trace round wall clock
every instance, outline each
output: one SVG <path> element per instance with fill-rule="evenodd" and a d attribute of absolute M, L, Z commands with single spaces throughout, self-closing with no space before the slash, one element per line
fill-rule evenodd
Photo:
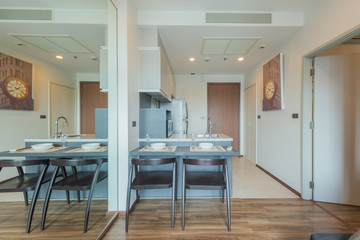
<path fill-rule="evenodd" d="M 274 80 L 275 79 L 268 79 L 268 80 L 265 85 L 264 88 L 264 93 L 265 99 L 269 101 L 270 100 L 275 96 L 276 88 L 276 84 Z"/>
<path fill-rule="evenodd" d="M 2 86 L 4 91 L 6 95 L 12 99 L 17 100 L 21 100 L 25 99 L 28 95 L 29 93 L 29 89 L 25 81 L 16 76 L 9 76 L 3 81 Z"/>

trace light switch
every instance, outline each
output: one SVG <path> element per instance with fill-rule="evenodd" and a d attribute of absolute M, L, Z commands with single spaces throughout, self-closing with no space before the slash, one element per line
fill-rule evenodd
<path fill-rule="evenodd" d="M 135 127 L 136 125 L 136 121 L 132 121 L 132 127 Z"/>

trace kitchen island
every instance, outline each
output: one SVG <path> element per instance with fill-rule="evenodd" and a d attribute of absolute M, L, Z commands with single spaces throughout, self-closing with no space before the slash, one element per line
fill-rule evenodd
<path fill-rule="evenodd" d="M 48 137 L 38 138 L 26 139 L 24 140 L 25 144 L 25 147 L 32 147 L 30 146 L 34 144 L 45 143 L 53 143 L 55 147 L 56 146 L 76 147 L 80 147 L 82 144 L 89 143 L 99 143 L 103 146 L 107 146 L 108 144 L 108 139 L 102 138 L 95 138 L 95 134 L 65 134 L 66 138 L 61 138 L 59 137 L 55 139 L 54 137 Z"/>
<path fill-rule="evenodd" d="M 192 136 L 193 134 L 173 134 L 171 137 L 167 138 L 151 138 L 147 141 L 146 139 L 142 138 L 139 139 L 139 145 L 140 147 L 148 145 L 152 143 L 164 142 L 165 143 L 169 146 L 188 146 L 197 145 L 202 142 L 207 142 L 212 143 L 217 146 L 221 146 L 225 147 L 228 146 L 232 146 L 233 139 L 230 137 L 226 135 L 222 134 L 212 134 L 212 137 L 206 134 L 194 134 L 194 139 Z"/>

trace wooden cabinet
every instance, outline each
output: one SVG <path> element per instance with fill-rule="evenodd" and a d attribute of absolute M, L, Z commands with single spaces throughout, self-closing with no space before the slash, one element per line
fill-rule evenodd
<path fill-rule="evenodd" d="M 170 101 L 171 97 L 175 97 L 175 86 L 172 71 L 165 52 L 159 47 L 145 47 L 143 48 L 139 48 L 139 92 L 144 92 L 149 94 L 161 101 Z"/>

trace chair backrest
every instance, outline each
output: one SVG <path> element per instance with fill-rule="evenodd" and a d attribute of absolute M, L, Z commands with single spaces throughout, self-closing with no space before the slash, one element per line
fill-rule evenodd
<path fill-rule="evenodd" d="M 59 167 L 68 166 L 79 166 L 97 164 L 95 165 L 100 165 L 105 162 L 107 162 L 107 159 L 69 159 L 62 158 L 58 159 L 51 159 L 50 161 L 51 165 L 56 166 L 61 166 Z"/>
<path fill-rule="evenodd" d="M 27 166 L 45 164 L 49 164 L 49 159 L 29 159 L 23 160 L 7 159 L 3 159 L 5 160 L 0 160 L 0 167 L 16 167 Z"/>
<path fill-rule="evenodd" d="M 226 159 L 188 159 L 184 158 L 183 161 L 184 164 L 194 165 L 203 166 L 207 166 L 224 165 L 226 163 Z"/>
<path fill-rule="evenodd" d="M 152 159 L 131 159 L 131 163 L 134 165 L 161 165 L 173 163 L 176 161 L 176 158 L 156 158 Z"/>

